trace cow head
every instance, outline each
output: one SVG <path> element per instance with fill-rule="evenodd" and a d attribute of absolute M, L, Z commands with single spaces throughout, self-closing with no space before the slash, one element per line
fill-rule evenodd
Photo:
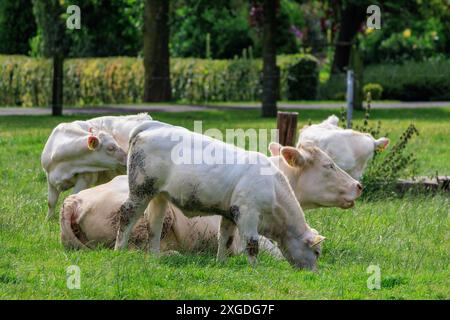
<path fill-rule="evenodd" d="M 95 152 L 96 163 L 97 161 L 103 166 L 113 169 L 123 166 L 126 166 L 127 158 L 126 152 L 122 150 L 118 144 L 112 136 L 106 132 L 100 131 L 94 134 L 95 133 L 90 129 L 90 134 L 87 138 L 87 147 L 91 152 Z"/>
<path fill-rule="evenodd" d="M 272 156 L 281 156 L 282 161 L 273 161 L 287 177 L 302 208 L 307 209 L 321 207 L 339 207 L 345 209 L 350 208 L 354 206 L 354 201 L 361 195 L 362 189 L 362 185 L 336 165 L 332 159 L 323 151 L 311 143 L 307 142 L 302 144 L 299 148 L 287 147 L 283 147 L 277 143 L 272 143 L 268 146 Z M 277 159 L 273 157 L 272 160 Z"/>

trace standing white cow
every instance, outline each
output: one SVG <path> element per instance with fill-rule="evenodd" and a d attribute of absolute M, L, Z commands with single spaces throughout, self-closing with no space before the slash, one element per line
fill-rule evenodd
<path fill-rule="evenodd" d="M 119 209 L 119 223 L 115 246 L 116 250 L 126 248 L 133 227 L 149 205 L 150 219 L 150 251 L 159 253 L 162 227 L 168 202 L 173 203 L 188 216 L 217 214 L 222 216 L 220 228 L 217 258 L 220 262 L 227 257 L 227 244 L 237 228 L 246 246 L 246 250 L 251 263 L 255 263 L 258 250 L 259 233 L 278 242 L 284 257 L 296 267 L 314 269 L 320 250 L 320 244 L 325 238 L 310 228 L 306 222 L 303 212 L 285 175 L 275 167 L 267 157 L 260 153 L 250 152 L 208 137 L 188 131 L 187 129 L 154 121 L 136 129 L 131 135 L 128 163 L 129 197 Z M 297 149 L 290 147 L 283 147 L 280 152 L 285 162 L 292 164 L 303 163 L 302 156 Z M 201 154 L 216 155 L 208 160 L 208 164 L 195 158 Z M 238 162 L 231 163 L 223 159 L 234 159 Z"/>
<path fill-rule="evenodd" d="M 120 206 L 128 199 L 128 178 L 124 175 L 116 177 L 108 183 L 84 190 L 65 199 L 60 215 L 61 241 L 66 248 L 93 248 L 99 245 L 103 245 L 107 247 L 113 246 L 117 232 Z M 361 185 L 346 173 L 337 167 L 327 155 L 316 147 L 304 144 L 299 151 L 305 161 L 296 164 L 292 167 L 284 161 L 280 155 L 281 145 L 276 143 L 271 143 L 269 149 L 272 155 L 270 159 L 287 177 L 303 209 L 336 206 L 348 209 L 361 192 Z M 217 249 L 217 239 L 221 218 L 220 216 L 212 216 L 187 218 L 180 209 L 169 203 L 166 211 L 161 239 L 161 251 L 172 250 L 194 252 Z M 148 249 L 148 219 L 149 213 L 147 209 L 145 216 L 139 219 L 132 231 L 130 239 L 130 245 L 144 250 Z M 268 251 L 278 257 L 282 255 L 273 244 L 261 236 L 259 243 L 260 250 Z M 239 233 L 235 232 L 228 247 L 232 254 L 238 254 L 242 249 Z"/>
<path fill-rule="evenodd" d="M 48 189 L 48 211 L 47 218 L 51 218 L 54 214 L 57 201 L 60 193 L 73 187 L 75 193 L 95 184 L 106 182 L 118 175 L 126 173 L 126 154 L 130 132 L 137 126 L 152 119 L 146 113 L 128 116 L 109 116 L 96 118 L 86 121 L 75 121 L 71 123 L 62 123 L 53 130 L 47 141 L 41 156 L 41 164 L 47 175 Z"/>
<path fill-rule="evenodd" d="M 345 129 L 338 127 L 339 120 L 334 114 L 321 123 L 304 127 L 300 132 L 298 146 L 307 141 L 311 141 L 321 149 L 325 151 L 336 163 L 340 167 L 354 178 L 359 180 L 361 177 L 368 163 L 372 158 L 376 149 L 383 149 L 387 147 L 389 143 L 389 139 L 385 137 L 374 139 L 372 135 L 349 129 Z"/>

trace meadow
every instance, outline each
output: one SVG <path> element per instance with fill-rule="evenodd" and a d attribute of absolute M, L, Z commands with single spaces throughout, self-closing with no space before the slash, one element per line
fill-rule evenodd
<path fill-rule="evenodd" d="M 307 222 L 326 236 L 317 273 L 295 270 L 286 261 L 278 261 L 265 254 L 260 255 L 258 265 L 254 268 L 248 265 L 245 255 L 232 257 L 225 264 L 216 263 L 214 253 L 168 256 L 157 259 L 145 252 L 138 251 L 116 252 L 106 249 L 91 251 L 65 251 L 59 242 L 59 224 L 56 219 L 47 223 L 44 219 L 47 208 L 45 175 L 40 165 L 40 154 L 51 130 L 60 122 L 88 118 L 84 116 L 68 116 L 61 118 L 41 116 L 0 117 L 0 299 L 450 299 L 448 194 L 389 196 L 358 200 L 355 208 L 348 210 L 333 208 L 306 211 Z M 395 141 L 411 122 L 421 131 L 419 136 L 414 138 L 408 147 L 417 157 L 417 171 L 419 175 L 450 174 L 450 108 L 405 110 L 372 110 L 371 120 L 382 120 L 382 131 Z M 228 128 L 270 129 L 276 127 L 275 119 L 260 119 L 258 110 L 209 110 L 204 112 L 182 113 L 152 113 L 155 119 L 193 129 L 193 120 L 203 120 L 203 129 L 217 128 L 223 131 Z M 339 110 L 299 110 L 300 128 L 310 120 L 316 122 Z M 67 268 L 72 265 L 80 266 L 81 273 L 80 289 L 67 289 Z M 381 289 L 369 290 L 366 282 L 372 274 L 367 272 L 368 266 L 379 266 L 381 274 Z M 361 119 L 363 115 L 356 112 L 356 117 Z"/>

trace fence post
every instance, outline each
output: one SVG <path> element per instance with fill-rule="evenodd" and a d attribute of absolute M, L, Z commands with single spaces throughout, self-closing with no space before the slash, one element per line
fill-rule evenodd
<path fill-rule="evenodd" d="M 294 146 L 297 128 L 297 124 L 298 112 L 283 112 L 279 111 L 277 114 L 278 141 L 281 145 L 286 146 Z"/>
<path fill-rule="evenodd" d="M 347 128 L 351 128 L 352 126 L 353 105 L 353 100 L 354 96 L 353 91 L 354 93 L 354 77 L 353 70 L 347 70 L 347 91 L 346 95 L 347 105 Z"/>

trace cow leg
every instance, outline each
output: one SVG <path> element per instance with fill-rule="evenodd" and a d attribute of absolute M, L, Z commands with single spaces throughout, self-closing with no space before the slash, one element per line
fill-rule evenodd
<path fill-rule="evenodd" d="M 127 248 L 131 232 L 138 219 L 143 215 L 146 208 L 148 204 L 149 200 L 145 198 L 137 198 L 130 195 L 128 199 L 124 202 L 120 208 L 118 213 L 119 217 L 119 224 L 117 232 L 115 246 L 115 250 L 122 250 Z"/>
<path fill-rule="evenodd" d="M 218 236 L 218 241 L 217 262 L 224 262 L 230 253 L 230 249 L 233 243 L 235 230 L 236 230 L 236 224 L 231 220 L 225 217 L 221 218 L 220 228 Z"/>
<path fill-rule="evenodd" d="M 148 218 L 150 227 L 149 234 L 149 251 L 154 254 L 159 255 L 160 249 L 160 243 L 163 224 L 168 203 L 164 196 L 158 195 L 150 201 L 148 209 L 149 209 L 149 216 Z"/>
<path fill-rule="evenodd" d="M 56 204 L 58 200 L 60 192 L 53 186 L 49 183 L 48 184 L 48 211 L 46 219 L 48 220 L 52 218 L 54 216 Z"/>
<path fill-rule="evenodd" d="M 90 186 L 95 179 L 96 172 L 95 174 L 94 172 L 93 176 L 83 175 L 79 175 L 75 184 L 73 188 L 73 192 L 71 193 L 75 194 L 90 187 Z"/>
<path fill-rule="evenodd" d="M 255 266 L 257 262 L 257 257 L 259 250 L 259 236 L 258 232 L 259 216 L 259 212 L 249 209 L 240 214 L 238 219 L 236 223 L 242 240 L 245 247 L 249 262 L 251 265 Z M 245 209 L 245 207 L 242 208 Z"/>

